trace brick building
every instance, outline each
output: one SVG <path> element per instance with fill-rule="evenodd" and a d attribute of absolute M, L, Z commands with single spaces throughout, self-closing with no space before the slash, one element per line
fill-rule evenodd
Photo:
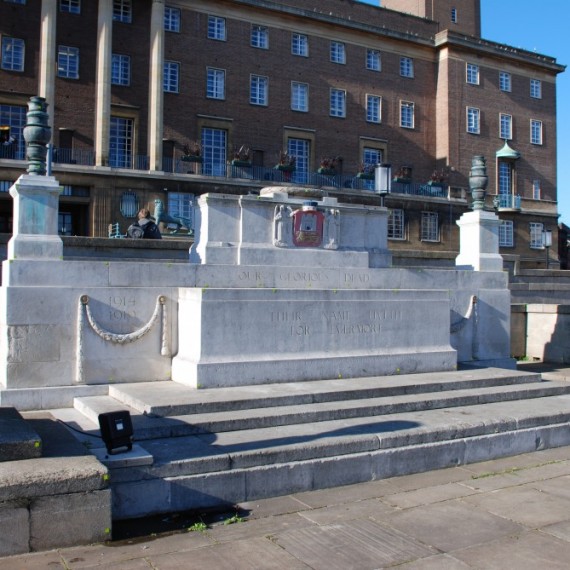
<path fill-rule="evenodd" d="M 22 132 L 28 97 L 39 94 L 48 100 L 53 132 L 53 173 L 65 188 L 60 199 L 60 229 L 63 234 L 105 236 L 110 222 L 118 222 L 124 232 L 138 208 L 161 199 L 170 212 L 188 216 L 193 196 L 207 192 L 247 193 L 272 184 L 313 187 L 348 202 L 380 203 L 366 172 L 376 162 L 391 162 L 395 181 L 385 204 L 392 210 L 389 227 L 391 249 L 422 253 L 427 258 L 458 251 L 457 220 L 470 206 L 468 179 L 473 154 L 486 156 L 489 179 L 487 205 L 499 210 L 501 254 L 527 267 L 543 267 L 542 228 L 557 230 L 556 179 L 556 75 L 565 69 L 553 58 L 481 39 L 480 0 L 383 0 L 381 8 L 347 0 L 0 0 L 0 38 L 2 45 L 0 77 L 0 232 L 11 232 L 12 202 L 7 190 L 25 168 Z M 295 159 L 294 169 L 278 165 L 284 154 Z"/>

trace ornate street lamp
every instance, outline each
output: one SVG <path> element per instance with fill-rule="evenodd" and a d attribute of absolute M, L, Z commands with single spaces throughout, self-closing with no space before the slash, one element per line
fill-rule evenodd
<path fill-rule="evenodd" d="M 542 245 L 544 249 L 545 247 L 546 253 L 546 259 L 545 263 L 546 265 L 546 269 L 549 269 L 549 249 L 552 245 L 552 231 L 550 230 L 543 229 L 542 234 Z"/>

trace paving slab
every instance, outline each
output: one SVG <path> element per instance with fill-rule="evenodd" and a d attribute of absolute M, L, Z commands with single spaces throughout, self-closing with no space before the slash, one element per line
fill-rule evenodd
<path fill-rule="evenodd" d="M 397 566 L 397 570 L 472 570 L 473 566 L 470 566 L 448 554 L 443 554 L 425 558 L 424 558 L 408 563 Z"/>
<path fill-rule="evenodd" d="M 382 522 L 426 544 L 445 552 L 450 552 L 470 546 L 488 543 L 500 537 L 519 533 L 525 530 L 523 526 L 500 516 L 491 514 L 473 506 L 456 500 L 440 504 L 421 506 L 390 515 L 382 520 Z"/>
<path fill-rule="evenodd" d="M 378 499 L 367 499 L 361 501 L 348 503 L 300 512 L 299 515 L 304 518 L 319 525 L 324 525 L 338 523 L 346 523 L 358 519 L 374 518 L 376 520 L 381 520 L 387 515 L 396 511 L 396 509 Z"/>
<path fill-rule="evenodd" d="M 448 483 L 446 484 L 429 487 L 425 489 L 421 489 L 392 494 L 387 496 L 382 499 L 383 502 L 393 507 L 401 509 L 405 509 L 423 505 L 438 503 L 478 493 L 479 491 L 465 486 L 458 483 Z"/>
<path fill-rule="evenodd" d="M 505 536 L 493 541 L 453 552 L 453 556 L 467 564 L 472 568 L 488 570 L 503 570 L 507 569 L 528 570 L 546 569 L 551 570 L 567 570 L 569 566 L 570 554 L 570 547 L 569 543 L 536 531 L 530 531 L 513 536 Z"/>
<path fill-rule="evenodd" d="M 345 570 L 349 568 L 357 568 L 361 570 L 384 568 L 420 558 L 428 557 L 437 553 L 435 549 L 423 545 L 416 540 L 397 530 L 385 527 L 373 521 L 359 519 L 346 524 L 335 524 L 298 529 L 272 536 L 272 540 L 283 549 L 305 563 L 314 570 Z"/>

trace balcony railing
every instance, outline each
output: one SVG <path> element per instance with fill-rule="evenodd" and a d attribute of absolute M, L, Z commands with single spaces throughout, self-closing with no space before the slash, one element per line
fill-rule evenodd
<path fill-rule="evenodd" d="M 242 164 L 201 162 L 201 160 L 163 157 L 162 171 L 171 173 L 246 180 L 272 182 L 368 191 L 374 192 L 374 179 L 360 174 L 325 174 L 294 169 L 290 170 Z M 91 166 L 95 166 L 95 153 L 91 150 L 58 148 L 52 147 L 52 163 L 57 164 L 65 164 Z M 393 181 L 391 193 L 443 198 L 447 198 L 447 187 L 409 182 Z M 145 155 L 137 155 L 130 159 L 123 157 L 119 168 L 148 171 L 150 167 L 149 157 Z M 0 158 L 14 158 L 20 160 L 25 160 L 24 152 L 19 149 L 10 149 L 9 153 L 5 147 L 0 146 Z"/>
<path fill-rule="evenodd" d="M 516 195 L 506 194 L 500 194 L 494 197 L 493 203 L 496 209 L 521 210 L 521 197 Z"/>

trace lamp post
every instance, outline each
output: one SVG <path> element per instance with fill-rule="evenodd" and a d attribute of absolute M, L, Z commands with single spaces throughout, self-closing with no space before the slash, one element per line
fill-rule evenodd
<path fill-rule="evenodd" d="M 385 196 L 391 192 L 391 164 L 381 163 L 383 164 L 377 164 L 375 168 L 375 193 L 379 194 L 381 198 L 381 207 L 384 207 L 384 200 Z"/>
<path fill-rule="evenodd" d="M 542 244 L 545 249 L 546 253 L 546 258 L 545 262 L 546 266 L 546 269 L 549 269 L 549 249 L 552 245 L 552 231 L 550 230 L 543 229 L 542 234 Z"/>

